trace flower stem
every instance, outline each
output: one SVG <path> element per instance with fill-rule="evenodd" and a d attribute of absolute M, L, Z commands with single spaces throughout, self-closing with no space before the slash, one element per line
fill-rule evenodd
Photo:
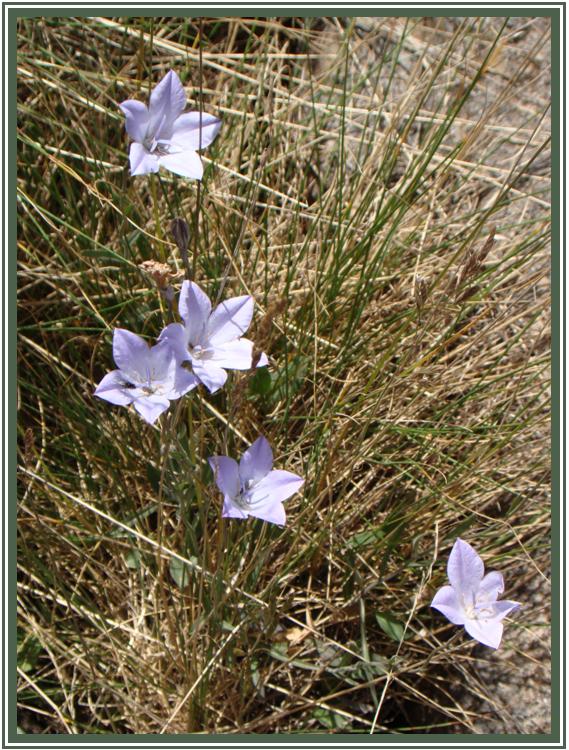
<path fill-rule="evenodd" d="M 198 47 L 199 60 L 198 63 L 198 79 L 199 95 L 198 99 L 199 121 L 198 150 L 201 151 L 202 141 L 202 124 L 203 102 L 203 68 L 202 49 L 203 19 L 199 16 L 198 23 L 199 30 Z M 201 180 L 198 180 L 197 189 L 197 194 L 194 225 L 194 251 L 192 261 L 192 278 L 196 279 L 197 260 L 199 249 L 199 223 L 201 207 Z"/>
<path fill-rule="evenodd" d="M 160 242 L 161 251 L 160 252 L 162 262 L 167 262 L 167 249 L 166 245 L 163 241 L 163 233 L 160 219 L 159 204 L 157 189 L 157 184 L 158 176 L 155 174 L 150 174 L 150 185 L 152 200 L 152 204 L 154 219 L 154 226 L 155 233 Z"/>

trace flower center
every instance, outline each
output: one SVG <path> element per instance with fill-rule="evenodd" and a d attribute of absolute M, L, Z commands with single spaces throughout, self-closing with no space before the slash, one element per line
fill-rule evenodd
<path fill-rule="evenodd" d="M 473 605 L 469 605 L 465 607 L 465 612 L 466 616 L 470 619 L 477 619 L 477 614 L 474 606 Z"/>
<path fill-rule="evenodd" d="M 492 618 L 494 613 L 490 606 L 486 606 L 483 604 L 469 603 L 464 605 L 464 611 L 466 615 L 469 619 L 476 620 L 482 620 Z"/>
<path fill-rule="evenodd" d="M 134 388 L 138 388 L 140 394 L 145 396 L 156 395 L 162 395 L 166 389 L 163 383 L 154 383 L 149 380 L 144 384 L 138 386 L 134 386 Z"/>
<path fill-rule="evenodd" d="M 154 154 L 159 157 L 165 155 L 169 153 L 170 145 L 169 143 L 155 139 L 154 137 L 150 137 L 145 139 L 143 143 L 146 150 Z"/>
<path fill-rule="evenodd" d="M 254 480 L 250 479 L 242 483 L 240 490 L 238 494 L 234 499 L 235 504 L 240 508 L 246 510 L 250 507 L 252 503 L 251 492 L 258 483 L 259 482 Z"/>
<path fill-rule="evenodd" d="M 189 351 L 192 358 L 193 359 L 202 361 L 212 358 L 212 352 L 204 346 L 197 344 L 199 345 L 191 346 L 190 344 Z"/>
<path fill-rule="evenodd" d="M 488 619 L 492 617 L 494 613 L 491 607 L 485 606 L 477 606 L 475 613 L 475 619 Z"/>
<path fill-rule="evenodd" d="M 462 601 L 463 608 L 466 615 L 469 619 L 477 619 L 477 615 L 475 597 L 471 591 L 467 593 L 463 592 L 460 597 Z"/>

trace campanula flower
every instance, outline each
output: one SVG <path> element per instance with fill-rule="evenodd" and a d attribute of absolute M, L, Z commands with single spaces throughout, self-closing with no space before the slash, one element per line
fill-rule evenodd
<path fill-rule="evenodd" d="M 243 454 L 239 463 L 232 458 L 224 456 L 214 456 L 209 458 L 209 463 L 214 473 L 216 483 L 224 496 L 223 517 L 242 518 L 253 516 L 278 525 L 285 525 L 286 517 L 283 502 L 300 489 L 305 480 L 295 474 L 282 470 L 272 470 L 273 460 L 272 450 L 266 438 L 260 436 Z"/>
<path fill-rule="evenodd" d="M 242 337 L 249 327 L 253 316 L 254 306 L 253 297 L 246 295 L 229 299 L 219 304 L 213 311 L 210 300 L 197 284 L 186 280 L 183 283 L 179 298 L 179 313 L 185 324 L 175 323 L 170 324 L 160 333 L 159 341 L 166 341 L 176 353 L 180 362 L 191 360 L 192 370 L 199 380 L 213 393 L 225 384 L 227 377 L 226 369 L 247 370 L 253 366 L 253 342 Z M 256 366 L 264 366 L 268 364 L 268 358 L 262 353 Z"/>
<path fill-rule="evenodd" d="M 200 112 L 182 113 L 186 103 L 186 94 L 178 76 L 174 71 L 169 71 L 151 93 L 149 107 L 137 100 L 127 100 L 119 105 L 126 117 L 126 130 L 132 141 L 129 154 L 131 176 L 158 172 L 160 165 L 181 176 L 200 180 L 203 174 L 203 166 L 197 150 L 209 146 L 216 137 L 222 122 L 212 115 L 201 113 L 201 138 L 200 134 Z"/>
<path fill-rule="evenodd" d="M 114 404 L 124 406 L 132 404 L 145 421 L 151 424 L 169 407 L 170 401 L 179 398 L 197 385 L 197 379 L 187 370 L 180 366 L 177 358 L 171 348 L 164 342 L 151 347 L 139 336 L 124 329 L 115 329 L 113 337 L 113 358 L 119 368 L 105 375 L 95 390 L 95 395 Z"/>
<path fill-rule="evenodd" d="M 455 625 L 463 625 L 469 635 L 481 643 L 495 649 L 500 645 L 503 632 L 502 619 L 522 605 L 516 602 L 507 600 L 498 601 L 498 597 L 504 590 L 504 581 L 501 573 L 493 571 L 484 575 L 484 565 L 482 559 L 468 543 L 458 538 L 453 547 L 448 560 L 447 573 L 451 585 L 444 585 L 436 594 L 430 606 L 437 609 Z"/>

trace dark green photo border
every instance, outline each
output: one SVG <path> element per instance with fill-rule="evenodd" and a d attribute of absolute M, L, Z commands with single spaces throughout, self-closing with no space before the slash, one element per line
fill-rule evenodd
<path fill-rule="evenodd" d="M 442 746 L 452 748 L 472 746 L 526 748 L 539 747 L 566 748 L 566 718 L 561 699 L 565 694 L 566 677 L 565 660 L 566 636 L 559 623 L 566 621 L 565 592 L 560 587 L 566 562 L 564 517 L 561 504 L 566 494 L 561 435 L 565 436 L 565 421 L 559 409 L 566 389 L 559 374 L 565 353 L 561 339 L 561 321 L 565 318 L 564 281 L 561 277 L 561 254 L 565 246 L 565 228 L 562 219 L 561 196 L 565 196 L 565 167 L 560 155 L 565 153 L 565 132 L 560 129 L 565 120 L 565 92 L 561 88 L 561 65 L 565 69 L 565 3 L 551 3 L 548 8 L 535 3 L 489 3 L 470 8 L 467 3 L 445 2 L 396 7 L 381 3 L 369 3 L 364 7 L 316 3 L 286 6 L 281 3 L 264 2 L 262 7 L 241 7 L 234 2 L 213 3 L 208 6 L 160 7 L 155 3 L 141 2 L 130 8 L 119 6 L 105 7 L 64 1 L 52 6 L 28 2 L 3 2 L 5 70 L 3 107 L 4 163 L 7 176 L 3 214 L 7 243 L 4 249 L 3 287 L 6 292 L 3 358 L 3 370 L 6 379 L 3 393 L 5 421 L 8 426 L 3 462 L 4 488 L 3 538 L 6 545 L 3 608 L 4 636 L 3 665 L 5 694 L 2 709 L 2 748 L 67 748 L 102 747 L 106 748 L 143 747 L 260 747 L 321 748 L 379 747 L 386 748 Z M 16 385 L 17 379 L 16 342 L 16 255 L 17 233 L 16 180 L 16 75 L 17 19 L 23 17 L 84 17 L 95 16 L 262 16 L 293 15 L 303 17 L 340 16 L 503 16 L 550 17 L 552 26 L 552 194 L 553 232 L 551 265 L 552 309 L 552 384 L 553 388 L 552 449 L 552 636 L 551 735 L 454 735 L 442 734 L 384 735 L 301 735 L 36 735 L 16 734 L 16 492 L 17 470 L 16 435 Z"/>

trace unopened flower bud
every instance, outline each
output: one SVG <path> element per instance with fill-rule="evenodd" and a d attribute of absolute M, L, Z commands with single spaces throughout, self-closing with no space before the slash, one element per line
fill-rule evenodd
<path fill-rule="evenodd" d="M 186 273 L 186 277 L 189 281 L 191 275 L 189 262 L 188 251 L 190 236 L 189 224 L 183 219 L 178 217 L 173 219 L 170 225 L 170 229 L 177 246 L 180 252 Z"/>
<path fill-rule="evenodd" d="M 184 219 L 178 217 L 173 219 L 170 226 L 170 229 L 174 239 L 181 253 L 187 252 L 190 236 L 189 227 L 187 223 Z"/>

